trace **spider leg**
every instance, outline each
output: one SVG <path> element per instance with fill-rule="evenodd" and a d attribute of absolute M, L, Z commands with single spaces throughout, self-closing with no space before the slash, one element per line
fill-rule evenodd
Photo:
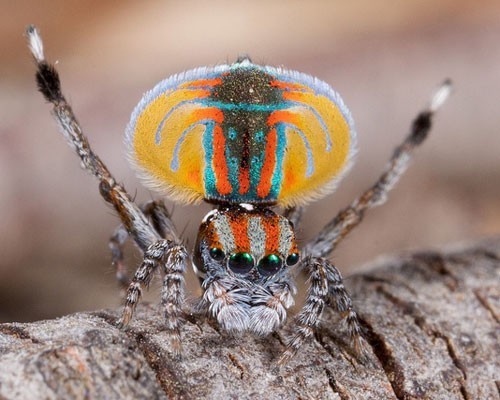
<path fill-rule="evenodd" d="M 309 271 L 310 286 L 308 292 L 303 308 L 296 318 L 296 324 L 294 328 L 294 333 L 278 363 L 282 365 L 286 364 L 298 351 L 305 341 L 312 336 L 320 321 L 325 305 L 329 305 L 341 314 L 346 324 L 349 337 L 357 354 L 363 355 L 365 351 L 365 344 L 361 335 L 361 328 L 356 313 L 353 308 L 351 299 L 343 283 L 341 275 L 337 268 L 327 260 L 322 258 L 311 258 L 305 261 L 305 266 Z"/>
<path fill-rule="evenodd" d="M 309 279 L 310 285 L 303 308 L 299 314 L 295 318 L 294 334 L 288 343 L 286 350 L 280 358 L 278 364 L 283 365 L 287 363 L 298 351 L 305 341 L 313 335 L 315 329 L 319 323 L 322 314 L 328 298 L 328 283 L 326 270 L 322 264 L 316 259 L 308 259 L 305 263 L 310 272 Z"/>
<path fill-rule="evenodd" d="M 125 290 L 128 286 L 130 284 L 130 280 L 127 273 L 127 268 L 123 261 L 123 247 L 128 239 L 129 235 L 124 225 L 120 224 L 115 230 L 109 241 L 108 246 L 111 252 L 112 260 L 112 265 L 115 269 L 115 275 L 120 287 Z"/>
<path fill-rule="evenodd" d="M 140 208 L 145 215 L 150 221 L 156 231 L 162 238 L 173 241 L 175 243 L 181 243 L 177 233 L 165 204 L 160 200 L 151 200 L 141 205 Z M 129 236 L 125 226 L 122 224 L 116 228 L 110 239 L 109 246 L 112 256 L 112 264 L 115 268 L 116 272 L 116 277 L 121 288 L 125 289 L 129 286 L 130 281 L 127 275 L 127 269 L 123 261 L 123 248 Z"/>
<path fill-rule="evenodd" d="M 144 253 L 143 261 L 137 270 L 127 290 L 126 302 L 123 313 L 118 325 L 123 327 L 128 324 L 142 293 L 142 288 L 149 285 L 152 278 L 152 273 L 161 262 L 172 263 L 164 266 L 166 275 L 164 283 L 163 302 L 167 319 L 167 330 L 174 332 L 173 337 L 178 336 L 175 326 L 178 313 L 177 306 L 183 299 L 183 278 L 178 278 L 179 262 L 180 258 L 184 259 L 188 256 L 185 248 L 171 240 L 163 239 L 161 233 L 168 234 L 177 239 L 171 222 L 165 213 L 157 212 L 153 214 L 153 225 L 150 224 L 144 213 L 133 201 L 121 185 L 117 183 L 107 168 L 97 155 L 93 152 L 70 106 L 62 94 L 59 75 L 55 68 L 45 60 L 42 39 L 34 26 L 28 26 L 27 33 L 30 49 L 37 64 L 37 72 L 36 77 L 39 90 L 53 106 L 53 114 L 60 127 L 61 132 L 80 158 L 84 168 L 99 180 L 99 187 L 102 197 L 115 208 L 122 222 L 124 227 Z M 118 243 L 125 240 L 122 233 Z"/>
<path fill-rule="evenodd" d="M 139 206 L 146 216 L 150 218 L 152 223 L 154 227 L 161 237 L 172 241 L 176 243 L 180 243 L 181 241 L 177 233 L 177 231 L 171 217 L 170 213 L 167 209 L 163 201 L 159 200 L 151 200 Z"/>
<path fill-rule="evenodd" d="M 151 227 L 143 213 L 133 202 L 122 186 L 117 183 L 107 168 L 97 155 L 93 152 L 70 106 L 62 93 L 59 75 L 56 69 L 44 59 L 43 44 L 38 32 L 34 26 L 28 26 L 27 33 L 31 51 L 37 64 L 36 78 L 39 90 L 48 102 L 52 103 L 53 107 L 52 113 L 69 145 L 73 148 L 81 160 L 83 167 L 99 180 L 99 187 L 101 195 L 106 201 L 114 206 L 127 230 L 144 252 L 150 244 L 162 238 Z"/>
<path fill-rule="evenodd" d="M 179 356 L 181 349 L 180 329 L 183 322 L 183 313 L 182 306 L 184 303 L 184 290 L 185 284 L 184 275 L 187 265 L 188 255 L 184 246 L 180 245 L 176 245 L 169 248 L 166 256 L 166 260 L 163 264 L 164 277 L 161 298 L 161 303 L 163 307 L 167 333 L 168 334 L 173 354 Z"/>
<path fill-rule="evenodd" d="M 435 93 L 428 108 L 419 113 L 413 122 L 410 133 L 406 139 L 396 148 L 383 173 L 376 182 L 349 206 L 338 213 L 304 248 L 304 253 L 316 257 L 326 257 L 333 251 L 341 240 L 355 227 L 361 222 L 367 210 L 385 203 L 389 191 L 393 188 L 408 167 L 414 149 L 420 145 L 426 138 L 431 129 L 433 116 L 437 110 L 447 99 L 451 90 L 451 80 L 446 80 Z"/>
<path fill-rule="evenodd" d="M 118 323 L 118 327 L 124 327 L 129 323 L 142 294 L 143 288 L 148 287 L 154 272 L 161 264 L 165 274 L 162 291 L 162 305 L 164 309 L 164 314 L 166 322 L 166 330 L 170 337 L 172 347 L 172 351 L 177 355 L 180 351 L 180 328 L 182 321 L 182 311 L 181 307 L 184 301 L 184 280 L 183 273 L 185 272 L 188 255 L 183 245 L 175 245 L 170 240 L 162 239 L 149 246 L 144 255 L 144 259 L 134 275 L 133 279 L 127 290 L 126 301 L 122 316 Z"/>
<path fill-rule="evenodd" d="M 148 287 L 154 272 L 162 264 L 164 276 L 161 298 L 166 324 L 165 328 L 170 341 L 172 351 L 177 357 L 180 353 L 181 349 L 180 328 L 183 322 L 183 315 L 182 306 L 184 302 L 184 288 L 185 284 L 184 275 L 188 257 L 188 253 L 183 245 L 175 245 L 170 240 L 162 239 L 149 246 L 145 253 L 143 261 L 137 270 L 127 290 L 125 305 L 122 315 L 118 323 L 119 328 L 125 327 L 130 321 L 141 296 L 144 287 Z"/>

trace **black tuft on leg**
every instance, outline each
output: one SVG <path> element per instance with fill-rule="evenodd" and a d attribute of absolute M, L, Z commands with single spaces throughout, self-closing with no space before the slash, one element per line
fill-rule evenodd
<path fill-rule="evenodd" d="M 52 65 L 44 61 L 38 63 L 38 69 L 36 73 L 36 77 L 37 85 L 39 90 L 43 95 L 47 101 L 52 102 L 57 102 L 63 99 L 63 96 L 61 90 L 60 79 L 58 73 Z"/>

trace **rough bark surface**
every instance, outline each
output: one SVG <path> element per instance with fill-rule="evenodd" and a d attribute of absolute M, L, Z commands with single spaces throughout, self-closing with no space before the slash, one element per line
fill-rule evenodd
<path fill-rule="evenodd" d="M 167 339 L 162 332 L 162 317 L 157 306 L 145 305 L 139 307 L 130 328 L 124 332 L 114 327 L 119 311 L 103 311 L 74 314 L 53 320 L 22 324 L 12 323 L 0 325 L 0 399 L 62 398 L 121 399 L 199 399 L 459 399 L 498 399 L 500 383 L 499 319 L 500 313 L 500 237 L 453 251 L 426 252 L 385 259 L 365 272 L 347 279 L 347 285 L 353 296 L 370 344 L 370 358 L 364 363 L 358 362 L 349 349 L 335 313 L 327 311 L 321 328 L 312 342 L 306 345 L 296 358 L 280 370 L 274 363 L 285 347 L 286 330 L 264 338 L 248 336 L 232 337 L 219 332 L 216 325 L 206 321 L 188 322 L 183 330 L 184 353 L 181 362 L 170 356 Z"/>

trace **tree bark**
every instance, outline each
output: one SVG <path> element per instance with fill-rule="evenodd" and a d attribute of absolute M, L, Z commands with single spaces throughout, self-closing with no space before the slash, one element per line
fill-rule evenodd
<path fill-rule="evenodd" d="M 288 365 L 278 368 L 275 362 L 284 349 L 287 328 L 263 339 L 247 335 L 235 337 L 224 334 L 210 321 L 188 321 L 183 329 L 183 359 L 176 360 L 169 354 L 167 337 L 162 331 L 162 314 L 157 306 L 146 304 L 139 307 L 129 329 L 124 331 L 114 327 L 120 310 L 79 313 L 52 320 L 29 323 L 0 324 L 0 399 L 60 398 L 123 399 L 192 399 L 203 398 L 214 399 L 491 399 L 499 399 L 500 236 L 450 251 L 424 252 L 385 259 L 369 269 L 346 280 L 362 322 L 370 348 L 368 359 L 362 363 L 353 356 L 337 316 L 330 309 L 325 312 L 322 325 L 315 337 Z"/>

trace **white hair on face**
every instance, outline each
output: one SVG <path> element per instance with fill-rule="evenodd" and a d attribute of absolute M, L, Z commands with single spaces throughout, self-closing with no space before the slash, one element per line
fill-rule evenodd
<path fill-rule="evenodd" d="M 232 230 L 227 216 L 223 214 L 219 214 L 213 221 L 214 226 L 216 230 L 219 240 L 223 247 L 223 251 L 227 253 L 231 253 L 235 250 L 236 246 Z"/>
<path fill-rule="evenodd" d="M 279 250 L 280 254 L 286 258 L 290 251 L 294 237 L 293 231 L 292 230 L 290 224 L 286 218 L 280 216 L 279 221 Z"/>
<path fill-rule="evenodd" d="M 250 250 L 254 257 L 257 261 L 261 259 L 265 254 L 265 250 L 266 234 L 261 222 L 262 217 L 258 216 L 254 216 L 249 218 L 247 232 L 250 244 Z"/>

